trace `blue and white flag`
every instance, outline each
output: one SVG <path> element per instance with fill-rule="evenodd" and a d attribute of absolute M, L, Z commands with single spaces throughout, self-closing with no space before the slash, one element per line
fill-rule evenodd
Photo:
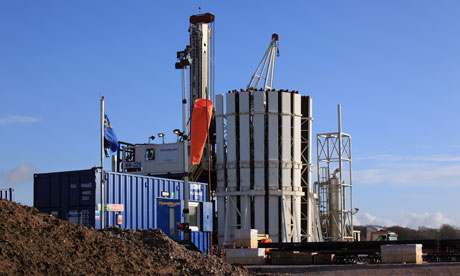
<path fill-rule="evenodd" d="M 112 153 L 117 151 L 118 147 L 118 142 L 117 137 L 113 130 L 112 126 L 107 115 L 105 113 L 104 115 L 104 146 L 106 157 L 110 157 L 110 152 Z"/>

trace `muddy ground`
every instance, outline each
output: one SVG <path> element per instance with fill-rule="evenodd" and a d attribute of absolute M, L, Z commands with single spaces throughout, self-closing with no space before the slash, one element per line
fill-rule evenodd
<path fill-rule="evenodd" d="M 170 239 L 159 230 L 154 229 L 138 231 L 114 228 L 106 229 L 102 231 L 83 227 L 40 213 L 37 209 L 0 199 L 0 275 L 255 275 L 244 268 L 227 264 L 217 257 L 190 251 Z"/>

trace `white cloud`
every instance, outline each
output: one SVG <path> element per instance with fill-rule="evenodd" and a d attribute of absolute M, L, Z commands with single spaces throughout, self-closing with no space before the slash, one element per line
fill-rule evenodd
<path fill-rule="evenodd" d="M 431 213 L 427 212 L 423 213 L 401 211 L 401 219 L 397 222 L 390 219 L 378 217 L 366 212 L 359 213 L 354 216 L 354 225 L 373 225 L 384 226 L 388 227 L 397 225 L 414 229 L 417 229 L 422 226 L 429 228 L 440 228 L 443 224 L 456 225 L 458 224 L 455 221 L 445 217 L 441 212 L 437 212 Z"/>
<path fill-rule="evenodd" d="M 398 225 L 397 223 L 389 219 L 383 218 L 379 218 L 370 214 L 371 213 L 366 212 L 362 212 L 355 215 L 354 214 L 353 220 L 355 225 L 370 225 L 387 226 L 391 226 Z"/>
<path fill-rule="evenodd" d="M 377 161 L 391 161 L 395 162 L 402 161 L 415 161 L 438 162 L 460 162 L 460 156 L 441 155 L 419 156 L 399 156 L 384 154 L 376 154 L 378 155 L 362 156 L 357 156 L 353 157 L 354 161 L 368 161 L 372 160 Z"/>
<path fill-rule="evenodd" d="M 460 225 L 459 222 L 445 217 L 437 208 L 436 203 L 426 200 L 430 195 L 429 193 L 435 189 L 440 192 L 444 190 L 447 195 L 450 191 L 460 189 L 460 156 L 456 156 L 452 154 L 440 155 L 410 156 L 397 156 L 380 154 L 382 155 L 367 156 L 355 159 L 353 177 L 354 191 L 362 185 L 370 185 L 369 189 L 384 187 L 388 191 L 393 191 L 398 194 L 399 189 L 411 192 L 410 198 L 418 198 L 415 202 L 409 202 L 402 201 L 398 202 L 392 201 L 392 205 L 399 205 L 403 208 L 411 207 L 411 212 L 402 211 L 398 214 L 386 212 L 379 213 L 378 216 L 383 215 L 388 218 L 378 217 L 368 213 L 358 213 L 355 217 L 359 223 L 363 225 L 370 224 L 375 224 L 383 226 L 388 226 L 393 224 L 416 229 L 421 226 L 432 228 L 438 228 L 443 224 Z M 456 203 L 444 201 L 445 205 L 451 206 Z M 365 206 L 361 206 L 362 211 L 366 210 Z M 440 205 L 438 208 L 446 208 Z M 446 209 L 441 209 L 446 212 Z"/>
<path fill-rule="evenodd" d="M 8 187 L 12 187 L 16 185 L 22 184 L 28 181 L 32 181 L 33 179 L 33 174 L 38 171 L 36 167 L 34 165 L 26 163 L 21 163 L 20 165 L 13 169 L 9 171 L 0 173 L 0 177 L 2 185 L 6 185 Z"/>
<path fill-rule="evenodd" d="M 440 212 L 429 213 L 427 212 L 419 214 L 414 212 L 406 212 L 402 211 L 403 221 L 404 219 L 403 225 L 410 228 L 417 229 L 421 226 L 424 226 L 430 228 L 439 228 L 441 225 L 446 224 L 455 225 L 456 223 L 452 220 L 447 218 Z"/>
<path fill-rule="evenodd" d="M 460 162 L 460 157 L 458 156 L 451 156 L 441 155 L 437 155 L 435 156 L 421 157 L 418 159 L 414 159 L 417 160 L 423 161 L 440 162 Z"/>
<path fill-rule="evenodd" d="M 24 116 L 16 115 L 9 115 L 6 117 L 0 118 L 0 126 L 4 126 L 16 124 L 25 123 L 33 123 L 40 122 L 40 119 L 33 117 Z"/>
<path fill-rule="evenodd" d="M 386 154 L 375 154 L 377 155 L 361 156 L 354 156 L 353 159 L 354 161 L 358 161 L 365 160 L 365 161 L 370 160 L 384 161 L 388 160 L 392 160 L 394 157 L 394 156 Z"/>
<path fill-rule="evenodd" d="M 380 169 L 369 169 L 367 170 L 357 170 L 353 172 L 353 181 L 356 182 L 364 184 L 372 184 L 381 183 L 385 181 L 385 177 L 387 173 L 386 170 Z"/>
<path fill-rule="evenodd" d="M 381 183 L 402 185 L 419 186 L 453 187 L 457 187 L 460 186 L 460 165 L 440 166 L 422 164 L 406 166 L 400 164 L 389 167 L 391 168 L 379 169 L 355 170 L 354 172 L 353 179 L 354 183 L 361 184 L 374 184 Z"/>
<path fill-rule="evenodd" d="M 405 185 L 429 186 L 460 187 L 460 156 L 439 155 L 419 156 L 397 156 L 380 154 L 382 155 L 362 156 L 354 159 L 362 164 L 372 160 L 377 161 L 374 165 L 372 169 L 354 170 L 353 181 L 358 184 L 375 184 L 379 183 Z M 368 164 L 363 165 L 368 166 Z"/>

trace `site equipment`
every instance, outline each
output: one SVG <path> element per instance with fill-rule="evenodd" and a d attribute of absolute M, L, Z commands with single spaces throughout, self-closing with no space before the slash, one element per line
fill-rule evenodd
<path fill-rule="evenodd" d="M 384 228 L 379 226 L 372 225 L 366 227 L 366 241 L 377 241 L 390 240 L 388 241 L 397 240 L 399 236 L 395 233 Z"/>
<path fill-rule="evenodd" d="M 351 241 L 354 239 L 353 234 L 353 226 L 352 183 L 352 169 L 351 146 L 351 135 L 342 132 L 341 115 L 341 108 L 338 104 L 338 132 L 317 134 L 317 174 L 318 180 L 315 184 L 318 197 L 318 201 L 320 212 L 321 227 L 326 240 L 331 241 Z"/>

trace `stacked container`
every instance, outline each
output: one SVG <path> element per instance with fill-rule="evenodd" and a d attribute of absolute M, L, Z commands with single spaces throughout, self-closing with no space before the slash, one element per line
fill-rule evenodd
<path fill-rule="evenodd" d="M 105 227 L 115 226 L 132 229 L 141 229 L 158 228 L 171 238 L 178 240 L 183 240 L 183 233 L 178 230 L 178 224 L 183 222 L 184 196 L 184 182 L 179 180 L 134 175 L 123 173 L 105 172 Z M 34 174 L 34 206 L 41 211 L 62 219 L 87 227 L 101 228 L 101 200 L 100 169 L 93 168 L 89 170 L 72 171 L 38 174 Z M 210 248 L 210 232 L 212 232 L 212 203 L 208 202 L 208 185 L 203 183 L 190 182 L 189 193 L 192 236 L 192 242 L 203 252 L 207 252 Z"/>

